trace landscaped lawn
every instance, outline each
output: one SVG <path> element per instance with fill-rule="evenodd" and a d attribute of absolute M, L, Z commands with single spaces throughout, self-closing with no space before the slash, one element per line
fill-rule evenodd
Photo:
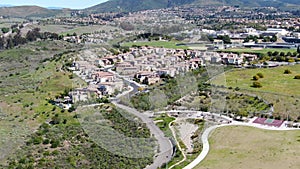
<path fill-rule="evenodd" d="M 210 152 L 203 162 L 196 167 L 196 169 L 261 169 L 280 169 L 285 168 L 294 169 L 298 169 L 300 165 L 300 131 L 270 131 L 258 129 L 250 127 L 233 126 L 216 129 L 209 138 L 210 146 Z"/>

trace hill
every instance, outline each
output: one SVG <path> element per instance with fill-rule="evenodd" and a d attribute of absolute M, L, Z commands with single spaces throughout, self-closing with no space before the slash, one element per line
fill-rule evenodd
<path fill-rule="evenodd" d="M 170 7 L 179 5 L 190 4 L 196 0 L 109 0 L 109 1 L 102 3 L 98 5 L 87 8 L 84 10 L 88 13 L 105 12 L 131 12 L 144 10 L 155 9 Z"/>
<path fill-rule="evenodd" d="M 202 5 L 224 5 L 231 6 L 250 7 L 274 7 L 283 9 L 287 8 L 291 8 L 299 9 L 300 5 L 300 1 L 296 0 L 254 0 L 250 1 L 246 0 L 196 0 L 195 3 L 195 4 Z"/>
<path fill-rule="evenodd" d="M 109 0 L 109 1 L 84 9 L 88 13 L 114 12 L 131 12 L 144 10 L 164 8 L 183 5 L 188 5 L 209 6 L 220 5 L 233 6 L 237 5 L 241 7 L 275 7 L 283 9 L 300 9 L 300 0 L 254 0 L 250 1 L 246 0 Z"/>
<path fill-rule="evenodd" d="M 115 12 L 139 11 L 148 9 L 163 8 L 165 7 L 165 4 L 166 0 L 153 0 L 155 1 L 148 0 L 142 1 L 144 0 L 109 0 L 109 1 L 93 6 L 84 10 L 88 13 L 108 12 Z"/>
<path fill-rule="evenodd" d="M 59 14 L 62 14 L 66 10 L 68 9 L 61 10 L 57 10 L 44 8 L 37 6 L 17 6 L 13 7 L 0 7 L 0 16 L 15 17 L 19 18 L 32 17 L 48 17 L 55 16 Z"/>

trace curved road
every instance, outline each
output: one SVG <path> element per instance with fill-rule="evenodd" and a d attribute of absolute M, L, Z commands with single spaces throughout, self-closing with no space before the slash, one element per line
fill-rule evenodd
<path fill-rule="evenodd" d="M 209 152 L 210 147 L 208 139 L 211 132 L 217 128 L 227 126 L 246 126 L 253 127 L 266 130 L 274 130 L 281 131 L 296 130 L 300 130 L 300 129 L 292 128 L 278 128 L 266 126 L 261 125 L 257 124 L 237 122 L 235 121 L 231 124 L 226 124 L 215 126 L 213 126 L 205 130 L 201 138 L 203 145 L 203 149 L 199 156 L 197 158 L 184 168 L 185 169 L 192 169 L 197 166 L 197 165 L 203 161 Z"/>
<path fill-rule="evenodd" d="M 122 109 L 127 111 L 129 113 L 134 115 L 139 118 L 146 124 L 152 135 L 157 140 L 159 147 L 159 153 L 155 155 L 154 162 L 150 165 L 147 166 L 146 169 L 156 169 L 160 167 L 164 164 L 169 162 L 171 160 L 173 153 L 173 146 L 169 138 L 165 137 L 163 132 L 156 126 L 152 119 L 151 119 L 146 115 L 140 112 L 135 109 L 122 104 L 119 104 L 119 98 L 126 95 L 129 95 L 129 99 L 131 97 L 138 92 L 138 88 L 141 86 L 135 82 L 129 80 L 125 78 L 122 79 L 130 86 L 130 90 L 123 93 L 117 96 L 115 100 L 113 99 L 112 98 L 112 103 L 118 107 Z M 117 73 L 116 75 L 120 77 Z"/>
<path fill-rule="evenodd" d="M 120 98 L 120 97 L 127 96 L 129 98 L 138 93 L 138 89 L 143 86 L 127 78 L 128 77 L 121 76 L 115 72 L 110 69 L 112 68 L 108 68 L 105 70 L 114 74 L 118 77 L 124 80 L 124 81 L 129 87 L 131 89 L 120 94 L 116 97 L 114 98 L 110 98 L 111 102 L 112 103 L 116 106 L 141 119 L 143 123 L 145 123 L 148 128 L 149 129 L 152 136 L 157 140 L 159 152 L 155 155 L 153 164 L 147 166 L 146 169 L 156 169 L 167 163 L 172 159 L 173 151 L 173 145 L 169 139 L 168 137 L 165 137 L 163 132 L 154 124 L 153 120 L 149 118 L 146 114 L 141 113 L 135 109 L 127 106 L 125 105 L 119 104 Z M 96 106 L 102 104 L 93 104 L 91 105 L 86 105 L 82 107 L 91 107 Z"/>
<path fill-rule="evenodd" d="M 163 132 L 154 124 L 153 120 L 152 120 L 146 115 L 137 111 L 137 110 L 127 106 L 119 104 L 116 102 L 111 102 L 115 105 L 120 108 L 125 110 L 130 113 L 136 116 L 142 120 L 146 124 L 150 131 L 152 135 L 156 138 L 159 145 L 159 147 L 160 153 L 156 155 L 156 158 L 155 158 L 153 163 L 145 168 L 149 169 L 156 169 L 166 163 L 170 161 L 172 157 L 173 151 L 173 146 L 169 139 L 170 138 L 165 137 Z"/>

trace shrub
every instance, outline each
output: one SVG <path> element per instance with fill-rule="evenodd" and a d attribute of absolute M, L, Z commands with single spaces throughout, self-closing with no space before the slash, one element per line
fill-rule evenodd
<path fill-rule="evenodd" d="M 253 85 L 251 87 L 257 88 L 261 88 L 262 87 L 261 83 L 257 82 L 253 82 Z"/>
<path fill-rule="evenodd" d="M 284 72 L 284 74 L 291 74 L 292 72 L 288 69 L 287 68 Z"/>
<path fill-rule="evenodd" d="M 2 33 L 4 33 L 4 34 L 9 32 L 11 30 L 8 28 L 1 28 Z"/>
<path fill-rule="evenodd" d="M 257 73 L 257 76 L 260 78 L 264 78 L 264 75 L 261 73 Z"/>
<path fill-rule="evenodd" d="M 235 91 L 239 91 L 240 89 L 241 88 L 237 87 L 236 86 Z"/>
<path fill-rule="evenodd" d="M 288 62 L 293 63 L 291 62 L 295 62 L 295 59 L 288 59 Z"/>
<path fill-rule="evenodd" d="M 54 156 L 59 154 L 59 151 L 58 150 L 54 150 L 52 153 L 53 156 L 54 154 Z"/>
<path fill-rule="evenodd" d="M 44 145 L 46 145 L 50 143 L 50 140 L 49 139 L 45 139 L 43 142 Z"/>
<path fill-rule="evenodd" d="M 254 77 L 253 75 L 253 80 L 257 81 L 258 79 L 259 81 L 259 76 L 255 75 Z"/>
<path fill-rule="evenodd" d="M 38 136 L 36 137 L 34 137 L 32 143 L 33 141 L 33 144 L 37 145 L 41 143 L 42 143 L 43 139 L 42 137 Z"/>
<path fill-rule="evenodd" d="M 296 79 L 300 79 L 300 75 L 297 75 L 293 78 Z"/>
<path fill-rule="evenodd" d="M 57 148 L 59 145 L 60 144 L 58 140 L 51 140 L 50 144 L 51 142 L 51 148 Z"/>

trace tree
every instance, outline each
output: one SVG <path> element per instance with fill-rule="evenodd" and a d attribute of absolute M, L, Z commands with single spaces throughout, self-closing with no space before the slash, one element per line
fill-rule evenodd
<path fill-rule="evenodd" d="M 269 40 L 272 42 L 276 42 L 277 40 L 277 36 L 273 35 L 275 36 L 271 36 L 273 37 Z"/>
<path fill-rule="evenodd" d="M 261 88 L 262 86 L 260 82 L 253 82 L 252 86 L 251 87 L 257 88 Z"/>
<path fill-rule="evenodd" d="M 259 81 L 259 76 L 255 75 L 254 77 L 253 75 L 253 80 L 257 81 L 258 79 Z"/>
<path fill-rule="evenodd" d="M 11 36 L 9 36 L 9 37 L 6 41 L 6 49 L 10 49 L 14 47 L 14 44 Z"/>
<path fill-rule="evenodd" d="M 26 38 L 22 37 L 20 33 L 19 33 L 14 36 L 12 41 L 13 41 L 14 46 L 18 46 L 19 45 L 27 43 L 26 42 Z"/>
<path fill-rule="evenodd" d="M 40 29 L 39 28 L 35 28 L 31 31 L 28 31 L 26 35 L 26 39 L 29 41 L 36 41 L 38 37 L 39 39 L 41 36 L 40 31 L 39 33 Z"/>
<path fill-rule="evenodd" d="M 278 56 L 279 54 L 279 52 L 278 51 L 274 51 L 272 54 L 272 56 Z"/>
<path fill-rule="evenodd" d="M 218 39 L 224 40 L 222 41 L 226 44 L 231 44 L 231 40 L 229 36 L 227 35 L 223 36 L 218 36 Z"/>
<path fill-rule="evenodd" d="M 28 31 L 26 35 L 26 39 L 29 41 L 35 41 L 37 39 L 32 31 Z"/>
<path fill-rule="evenodd" d="M 5 40 L 4 37 L 0 37 L 0 49 L 4 49 L 5 45 L 4 47 L 5 44 Z"/>
<path fill-rule="evenodd" d="M 64 35 L 59 35 L 58 38 L 58 40 L 60 40 L 64 39 Z"/>
<path fill-rule="evenodd" d="M 207 37 L 210 42 L 213 42 L 214 41 L 214 37 L 210 35 L 207 36 Z"/>
<path fill-rule="evenodd" d="M 267 52 L 268 56 L 272 56 L 272 52 L 270 51 Z"/>
<path fill-rule="evenodd" d="M 4 34 L 9 32 L 11 30 L 8 28 L 2 28 L 1 30 Z"/>
<path fill-rule="evenodd" d="M 134 25 L 133 25 L 130 23 L 126 22 L 122 22 L 121 24 L 120 22 L 120 26 L 123 30 L 130 31 L 131 31 L 135 29 Z"/>
<path fill-rule="evenodd" d="M 292 55 L 294 57 L 298 56 L 297 55 L 297 52 L 293 52 Z"/>
<path fill-rule="evenodd" d="M 292 72 L 288 69 L 287 68 L 284 72 L 284 74 L 291 74 Z"/>
<path fill-rule="evenodd" d="M 17 28 L 13 28 L 12 31 L 12 33 L 20 33 L 20 30 Z"/>
<path fill-rule="evenodd" d="M 59 140 L 51 140 L 50 145 L 51 143 L 51 148 L 57 148 L 58 147 L 60 143 Z"/>
<path fill-rule="evenodd" d="M 266 36 L 267 37 L 263 37 L 263 42 L 270 42 L 270 37 Z"/>
<path fill-rule="evenodd" d="M 244 40 L 243 43 L 246 43 L 250 41 L 250 39 L 248 35 Z"/>
<path fill-rule="evenodd" d="M 286 56 L 292 56 L 292 53 L 291 52 L 287 52 Z"/>
<path fill-rule="evenodd" d="M 257 73 L 257 76 L 260 78 L 264 78 L 264 75 L 261 73 Z"/>

